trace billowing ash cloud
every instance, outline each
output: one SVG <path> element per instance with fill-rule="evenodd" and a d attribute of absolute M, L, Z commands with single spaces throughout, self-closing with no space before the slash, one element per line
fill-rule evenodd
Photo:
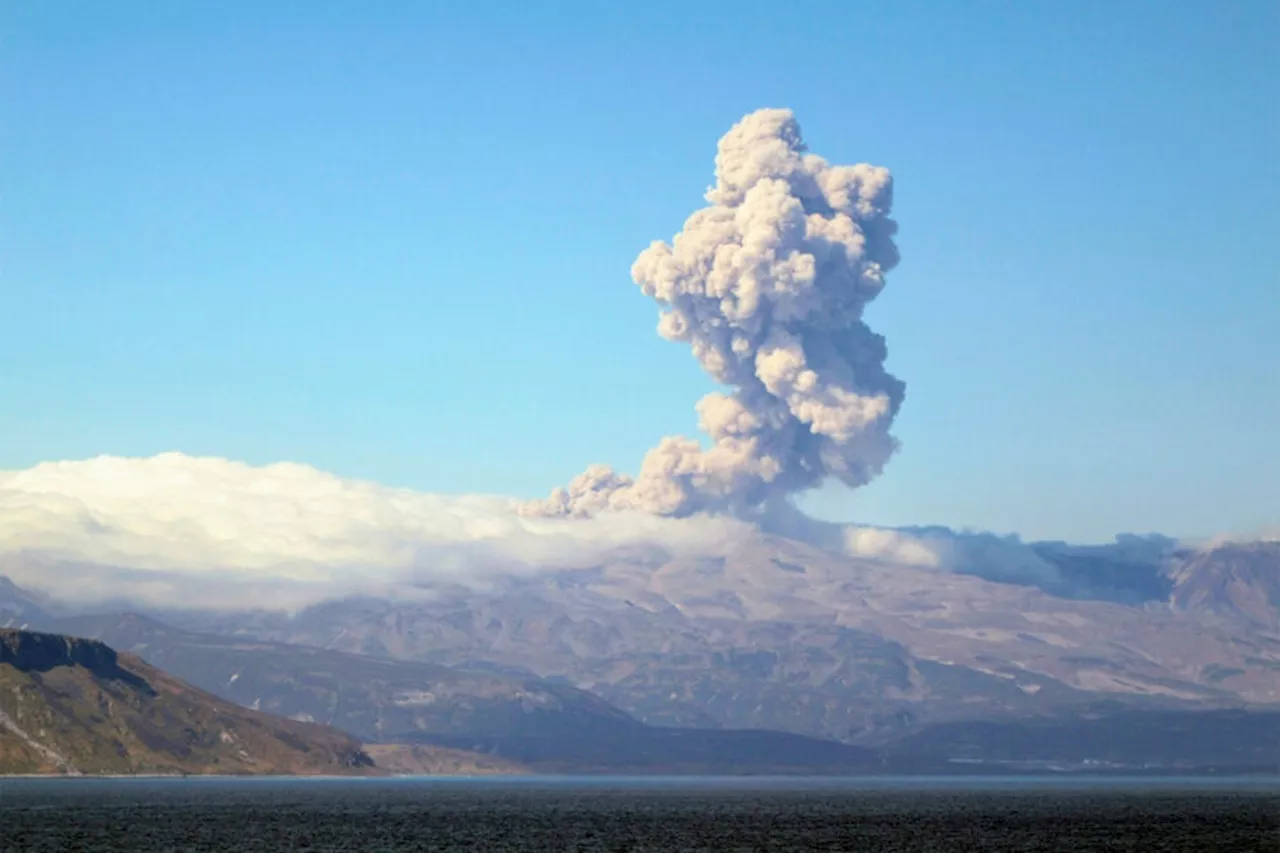
<path fill-rule="evenodd" d="M 897 264 L 896 224 L 889 216 L 893 186 L 887 169 L 868 165 L 834 166 L 807 151 L 791 111 L 767 108 L 746 116 L 720 140 L 716 162 L 716 185 L 705 194 L 710 205 L 694 213 L 671 243 L 655 242 L 633 263 L 632 276 L 643 292 L 664 306 L 657 331 L 666 339 L 688 343 L 702 366 L 717 382 L 735 389 L 732 394 L 712 393 L 697 403 L 701 429 L 712 439 L 709 449 L 689 437 L 667 437 L 647 454 L 635 479 L 600 464 L 589 468 L 566 487 L 520 508 L 526 516 L 588 517 L 605 510 L 635 510 L 677 518 L 704 511 L 738 513 L 812 487 L 831 476 L 850 486 L 861 486 L 877 476 L 897 446 L 889 430 L 904 397 L 904 384 L 885 370 L 886 342 L 863 322 L 863 309 L 884 288 L 886 272 Z"/>

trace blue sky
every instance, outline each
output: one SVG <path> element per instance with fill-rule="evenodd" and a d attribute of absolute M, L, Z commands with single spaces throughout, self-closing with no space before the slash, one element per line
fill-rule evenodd
<path fill-rule="evenodd" d="M 289 459 L 345 475 L 427 490 L 539 496 L 594 461 L 632 471 L 659 436 L 696 430 L 693 402 L 712 387 L 687 350 L 655 335 L 656 307 L 633 287 L 627 271 L 638 250 L 677 231 L 711 180 L 716 139 L 745 113 L 762 105 L 794 108 L 812 148 L 833 162 L 873 162 L 893 169 L 903 261 L 867 319 L 889 339 L 891 369 L 909 384 L 896 431 L 904 447 L 878 482 L 857 492 L 828 487 L 803 501 L 815 515 L 870 524 L 940 523 L 1071 539 L 1102 539 L 1125 529 L 1190 535 L 1263 526 L 1280 520 L 1280 269 L 1273 240 L 1280 231 L 1280 3 L 977 3 L 613 4 L 237 3 L 70 3 L 46 0 L 0 11 L 0 469 L 100 454 L 147 455 L 171 449 L 261 463 Z"/>

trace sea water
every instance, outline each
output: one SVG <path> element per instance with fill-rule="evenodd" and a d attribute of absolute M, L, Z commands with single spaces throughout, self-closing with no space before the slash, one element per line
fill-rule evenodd
<path fill-rule="evenodd" d="M 962 777 L 845 779 L 780 777 L 689 778 L 455 777 L 387 779 L 205 778 L 163 779 L 0 779 L 0 851 L 14 851 L 560 851 L 1022 851 L 1243 851 L 1272 853 L 1280 849 L 1280 779 Z"/>

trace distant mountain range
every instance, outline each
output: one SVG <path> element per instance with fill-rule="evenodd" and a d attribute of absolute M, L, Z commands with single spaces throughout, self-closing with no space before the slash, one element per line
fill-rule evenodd
<path fill-rule="evenodd" d="M 332 727 L 271 715 L 229 703 L 96 640 L 0 628 L 0 774 L 312 774 L 605 772 L 730 773 L 744 772 L 823 773 L 869 772 L 878 766 L 871 751 L 782 733 L 659 729 L 643 725 L 589 695 L 428 666 L 387 663 L 340 654 L 204 639 L 212 649 L 223 650 L 262 687 L 282 686 L 283 702 L 314 686 L 336 688 L 324 696 L 336 709 L 352 703 L 362 711 L 393 710 L 403 697 L 395 693 L 387 706 L 382 695 L 348 697 L 345 691 L 373 684 L 413 684 L 408 706 L 437 712 L 432 720 L 411 720 L 409 730 L 394 732 L 398 742 L 364 748 L 358 740 Z M 203 641 L 137 617 L 124 616 L 119 629 L 148 638 L 144 645 Z M 175 658 L 198 672 L 218 655 Z M 425 694 L 429 689 L 441 696 L 437 708 Z M 255 668 L 251 659 L 260 656 L 268 663 Z M 280 666 L 295 665 L 291 679 Z"/>
<path fill-rule="evenodd" d="M 92 638 L 145 657 L 155 665 L 238 704 L 296 720 L 325 722 L 369 742 L 415 742 L 429 736 L 445 739 L 505 736 L 517 730 L 532 738 L 586 738 L 599 729 L 608 733 L 633 730 L 639 724 L 630 716 L 589 693 L 536 678 L 467 671 L 433 664 L 363 656 L 311 647 L 182 631 L 137 614 L 65 618 L 48 623 L 61 633 Z"/>
<path fill-rule="evenodd" d="M 503 578 L 478 591 L 462 586 L 433 586 L 430 598 L 339 598 L 294 613 L 169 611 L 158 617 L 203 632 L 554 680 L 594 693 L 646 723 L 677 726 L 774 729 L 853 743 L 875 742 L 926 723 L 1084 712 L 1101 702 L 1140 708 L 1262 708 L 1280 703 L 1280 635 L 1271 626 L 1278 610 L 1269 587 L 1280 574 L 1280 543 L 1171 552 L 1158 563 L 1137 563 L 1110 553 L 1046 545 L 1034 552 L 1059 572 L 1036 574 L 1036 583 L 995 582 L 970 574 L 839 556 L 785 538 L 765 537 L 728 546 L 720 554 L 687 556 L 657 548 L 620 550 L 593 567 Z M 1052 594 L 1043 587 L 1070 586 L 1073 595 Z M 1250 553 L 1248 573 L 1239 564 L 1241 552 Z"/>
<path fill-rule="evenodd" d="M 541 771 L 676 772 L 936 772 L 954 769 L 1273 767 L 1279 758 L 1280 670 L 1280 542 L 1231 543 L 1192 549 L 1158 537 L 1132 537 L 1108 546 L 1020 545 L 1020 567 L 984 565 L 977 545 L 954 571 L 838 554 L 779 536 L 763 535 L 695 555 L 657 546 L 618 548 L 594 565 L 490 578 L 482 588 L 436 583 L 419 595 L 338 597 L 295 612 L 181 609 L 85 614 L 0 581 L 0 624 L 28 624 L 104 640 L 238 705 L 341 728 L 365 742 L 456 749 L 499 765 Z M 400 766 L 426 766 L 401 749 Z"/>
<path fill-rule="evenodd" d="M 90 637 L 141 654 L 194 684 L 240 705 L 307 722 L 319 719 L 364 741 L 400 746 L 399 751 L 371 750 L 391 767 L 417 762 L 436 767 L 447 753 L 420 751 L 426 745 L 460 752 L 466 765 L 481 769 L 480 756 L 495 756 L 527 772 L 865 772 L 877 766 L 867 750 L 779 732 L 661 729 L 645 725 L 589 693 L 543 680 L 348 654 L 307 647 L 198 634 L 174 629 L 137 614 L 59 619 L 51 623 L 68 634 Z"/>

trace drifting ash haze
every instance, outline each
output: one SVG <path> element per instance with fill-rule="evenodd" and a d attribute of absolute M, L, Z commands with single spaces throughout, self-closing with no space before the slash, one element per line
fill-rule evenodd
<path fill-rule="evenodd" d="M 868 165 L 834 166 L 807 151 L 790 110 L 765 109 L 746 116 L 720 140 L 716 163 L 716 185 L 705 195 L 710 205 L 694 213 L 671 243 L 656 242 L 638 256 L 631 274 L 643 292 L 665 306 L 657 330 L 666 339 L 688 343 L 704 369 L 719 383 L 737 389 L 730 395 L 712 393 L 697 403 L 701 426 L 713 442 L 708 450 L 690 438 L 668 436 L 647 454 L 636 479 L 597 464 L 545 499 L 521 507 L 524 515 L 586 517 L 607 510 L 631 510 L 680 517 L 703 511 L 742 513 L 817 485 L 830 475 L 855 488 L 878 476 L 897 445 L 888 431 L 903 399 L 905 385 L 885 370 L 886 342 L 863 322 L 863 309 L 885 287 L 884 273 L 897 264 L 896 224 L 889 216 L 893 186 L 887 169 Z"/>

